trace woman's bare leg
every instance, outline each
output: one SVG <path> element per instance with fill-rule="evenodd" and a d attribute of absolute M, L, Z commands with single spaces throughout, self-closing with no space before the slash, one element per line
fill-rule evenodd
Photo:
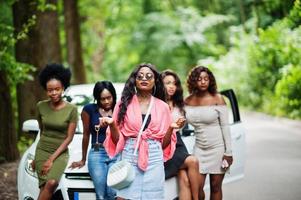
<path fill-rule="evenodd" d="M 190 188 L 193 200 L 198 200 L 199 198 L 199 187 L 200 189 L 199 180 L 199 163 L 198 159 L 194 156 L 188 156 L 185 160 L 182 167 L 180 167 L 186 169 L 190 185 Z"/>
<path fill-rule="evenodd" d="M 199 174 L 199 187 L 200 185 L 199 190 L 199 198 L 200 200 L 204 200 L 205 199 L 205 195 L 204 188 L 206 178 L 206 174 Z"/>
<path fill-rule="evenodd" d="M 187 172 L 185 169 L 180 169 L 178 173 L 179 192 L 179 200 L 190 200 L 192 199 L 192 195 L 190 187 L 190 183 Z"/>
<path fill-rule="evenodd" d="M 222 183 L 224 176 L 224 174 L 210 174 L 210 200 L 222 200 Z"/>
<path fill-rule="evenodd" d="M 53 179 L 49 180 L 45 183 L 45 185 L 40 189 L 40 193 L 38 199 L 39 200 L 49 200 L 51 199 L 54 192 L 58 185 L 58 181 L 57 181 Z"/>

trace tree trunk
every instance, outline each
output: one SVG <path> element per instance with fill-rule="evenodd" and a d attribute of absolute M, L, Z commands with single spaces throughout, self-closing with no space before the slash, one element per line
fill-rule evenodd
<path fill-rule="evenodd" d="M 247 29 L 245 24 L 246 20 L 246 16 L 244 6 L 242 0 L 237 0 L 237 2 L 240 14 L 240 20 L 242 25 L 245 32 L 247 32 Z"/>
<path fill-rule="evenodd" d="M 65 23 L 65 27 L 67 46 L 67 56 L 68 62 L 72 69 L 73 77 L 73 82 L 77 84 L 86 83 L 86 75 L 82 57 L 82 50 L 81 46 L 80 33 L 79 16 L 77 6 L 77 0 L 64 0 L 64 11 Z"/>
<path fill-rule="evenodd" d="M 27 39 L 17 41 L 15 48 L 15 55 L 17 61 L 31 64 L 37 69 L 32 75 L 34 79 L 33 81 L 27 81 L 17 86 L 18 113 L 19 115 L 19 133 L 21 133 L 22 124 L 25 120 L 36 117 L 36 102 L 45 98 L 45 93 L 40 86 L 38 82 L 38 74 L 43 67 L 48 63 L 61 63 L 61 51 L 59 41 L 58 16 L 56 11 L 52 11 L 47 10 L 43 12 L 37 10 L 37 3 L 40 1 L 28 0 L 20 0 L 13 4 L 13 10 L 14 26 L 17 32 L 21 30 L 23 25 L 34 15 L 36 15 L 36 23 L 33 28 L 31 28 Z M 57 0 L 48 0 L 47 3 L 57 5 Z"/>
<path fill-rule="evenodd" d="M 258 28 L 259 28 L 261 23 L 260 22 L 261 19 L 260 18 L 259 12 L 257 6 L 257 4 L 255 3 L 253 3 L 252 6 L 253 13 L 255 18 L 254 23 L 254 30 L 255 30 L 257 35 L 259 35 L 259 31 Z"/>
<path fill-rule="evenodd" d="M 15 128 L 14 111 L 13 112 L 12 102 L 9 84 L 8 85 L 7 75 L 4 71 L 0 71 L 0 119 L 1 123 L 0 130 L 0 163 L 3 161 L 12 161 L 16 160 L 19 156 L 19 154 L 17 148 L 17 136 Z"/>

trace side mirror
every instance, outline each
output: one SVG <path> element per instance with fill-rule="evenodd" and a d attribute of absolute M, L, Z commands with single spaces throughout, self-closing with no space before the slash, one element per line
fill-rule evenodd
<path fill-rule="evenodd" d="M 31 119 L 29 120 L 25 120 L 27 121 L 23 122 L 22 130 L 25 132 L 31 133 L 34 134 L 38 134 L 39 130 L 39 125 L 37 120 Z"/>

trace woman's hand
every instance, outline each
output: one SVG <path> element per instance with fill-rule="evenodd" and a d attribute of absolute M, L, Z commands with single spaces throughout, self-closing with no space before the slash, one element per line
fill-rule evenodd
<path fill-rule="evenodd" d="M 100 117 L 99 119 L 99 123 L 100 127 L 103 127 L 113 124 L 114 121 L 113 118 L 109 117 Z"/>
<path fill-rule="evenodd" d="M 183 117 L 179 117 L 181 118 L 178 118 L 176 122 L 172 123 L 171 126 L 172 128 L 179 129 L 183 127 L 186 121 L 187 120 Z"/>
<path fill-rule="evenodd" d="M 42 167 L 41 174 L 43 175 L 47 175 L 53 164 L 53 161 L 51 159 L 47 159 L 49 160 L 45 161 Z"/>
<path fill-rule="evenodd" d="M 80 160 L 82 161 L 73 162 L 68 168 L 74 169 L 75 168 L 81 168 L 85 165 L 85 161 L 84 160 Z"/>
<path fill-rule="evenodd" d="M 223 158 L 223 160 L 226 160 L 228 165 L 223 168 L 226 170 L 232 165 L 233 161 L 233 157 L 232 156 L 228 156 L 224 155 Z"/>
<path fill-rule="evenodd" d="M 30 164 L 32 168 L 33 171 L 35 171 L 35 160 L 32 160 L 32 162 Z"/>

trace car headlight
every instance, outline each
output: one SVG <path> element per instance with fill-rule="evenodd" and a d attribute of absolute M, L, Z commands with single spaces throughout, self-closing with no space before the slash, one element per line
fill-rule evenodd
<path fill-rule="evenodd" d="M 32 163 L 34 159 L 34 155 L 33 155 L 30 153 L 29 153 L 26 158 L 25 163 L 25 171 L 30 175 L 36 178 L 38 178 L 37 173 L 33 170 L 32 165 Z"/>

